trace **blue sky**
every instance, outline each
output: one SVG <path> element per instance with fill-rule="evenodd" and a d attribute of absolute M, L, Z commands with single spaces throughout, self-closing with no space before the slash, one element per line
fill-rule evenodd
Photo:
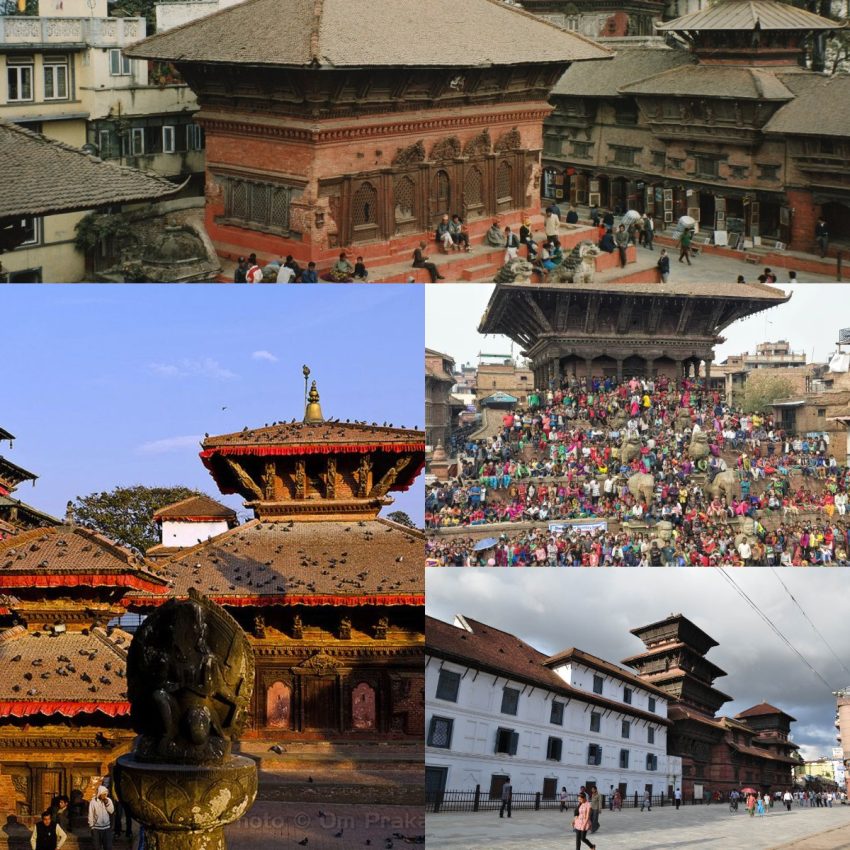
<path fill-rule="evenodd" d="M 62 516 L 68 499 L 120 485 L 184 485 L 200 489 L 243 512 L 240 497 L 222 497 L 197 455 L 204 433 L 220 434 L 304 415 L 302 363 L 309 365 L 319 390 L 325 417 L 424 427 L 423 330 L 423 287 L 400 285 L 230 287 L 210 285 L 0 286 L 6 360 L 0 425 L 17 436 L 13 449 L 0 443 L 1 455 L 39 475 L 36 485 L 23 484 L 14 495 L 40 509 Z M 423 519 L 422 477 L 387 510 L 403 509 L 420 525 Z"/>

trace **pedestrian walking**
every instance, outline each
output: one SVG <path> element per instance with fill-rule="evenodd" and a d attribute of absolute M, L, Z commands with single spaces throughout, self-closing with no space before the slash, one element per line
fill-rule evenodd
<path fill-rule="evenodd" d="M 683 262 L 683 260 L 687 260 L 688 265 L 691 265 L 690 256 L 690 248 L 693 236 L 693 231 L 687 228 L 682 234 L 680 238 L 680 249 L 679 262 Z"/>
<path fill-rule="evenodd" d="M 611 785 L 609 794 L 608 801 L 609 810 L 613 812 L 614 808 L 614 790 L 615 790 L 613 785 Z"/>
<path fill-rule="evenodd" d="M 613 800 L 612 810 L 618 812 L 622 810 L 622 794 L 619 788 L 615 790 Z"/>
<path fill-rule="evenodd" d="M 819 248 L 821 258 L 825 258 L 828 248 L 829 236 L 829 232 L 826 220 L 822 216 L 818 218 L 815 228 L 815 240 Z"/>
<path fill-rule="evenodd" d="M 641 805 L 641 812 L 643 812 L 645 807 L 649 811 L 651 811 L 651 795 L 648 789 L 644 789 Z"/>
<path fill-rule="evenodd" d="M 786 790 L 783 796 L 783 801 L 785 805 L 786 810 L 790 812 L 793 798 L 790 790 Z"/>
<path fill-rule="evenodd" d="M 591 790 L 590 802 L 591 808 L 591 834 L 595 833 L 599 829 L 599 825 L 602 801 L 601 797 L 598 792 L 598 789 L 594 786 Z"/>
<path fill-rule="evenodd" d="M 576 836 L 576 850 L 580 850 L 582 843 L 595 850 L 595 845 L 588 840 L 587 833 L 591 828 L 592 824 L 591 817 L 591 806 L 588 801 L 586 793 L 582 792 L 579 795 L 579 802 L 573 822 L 573 826 Z"/>
<path fill-rule="evenodd" d="M 655 228 L 653 216 L 646 213 L 644 220 L 643 234 L 645 247 L 654 252 L 653 242 L 654 238 L 654 228 Z"/>
<path fill-rule="evenodd" d="M 560 811 L 563 812 L 566 810 L 568 795 L 565 787 L 563 785 L 559 795 L 560 803 Z"/>
<path fill-rule="evenodd" d="M 756 799 L 755 794 L 751 793 L 747 796 L 746 803 L 746 807 L 749 814 L 752 818 L 755 814 L 756 806 Z"/>
<path fill-rule="evenodd" d="M 48 809 L 42 813 L 40 821 L 36 822 L 32 832 L 30 842 L 32 850 L 58 850 L 66 843 L 67 835 L 59 824 L 54 821 L 52 811 Z"/>
<path fill-rule="evenodd" d="M 670 260 L 669 256 L 664 248 L 662 248 L 657 264 L 660 278 L 662 283 L 667 283 L 669 279 L 670 269 Z"/>
<path fill-rule="evenodd" d="M 682 793 L 680 788 L 676 788 L 674 794 L 675 805 L 675 809 L 678 811 L 680 807 L 682 800 Z"/>
<path fill-rule="evenodd" d="M 511 818 L 512 796 L 512 787 L 509 777 L 502 787 L 501 799 L 500 818 L 504 816 L 505 811 L 507 808 L 507 817 Z"/>
<path fill-rule="evenodd" d="M 112 828 L 111 817 L 115 812 L 113 803 L 109 798 L 109 792 L 106 786 L 100 785 L 97 790 L 97 794 L 90 802 L 88 812 L 88 825 L 92 834 L 92 842 L 94 850 L 112 850 Z"/>

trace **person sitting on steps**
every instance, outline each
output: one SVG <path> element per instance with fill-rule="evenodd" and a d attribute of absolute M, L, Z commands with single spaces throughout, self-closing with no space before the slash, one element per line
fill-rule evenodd
<path fill-rule="evenodd" d="M 426 242 L 421 241 L 419 245 L 414 251 L 412 267 L 417 268 L 424 268 L 428 271 L 430 278 L 430 282 L 432 283 L 445 278 L 439 274 L 436 265 L 432 262 L 428 262 L 428 256 L 423 252 L 427 246 Z"/>

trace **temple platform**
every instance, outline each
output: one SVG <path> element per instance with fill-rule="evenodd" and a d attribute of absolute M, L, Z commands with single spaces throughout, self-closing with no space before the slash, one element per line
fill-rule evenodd
<path fill-rule="evenodd" d="M 358 804 L 420 806 L 424 803 L 423 748 L 421 742 L 407 743 L 401 741 L 368 743 L 285 742 L 268 740 L 242 740 L 240 753 L 256 760 L 260 771 L 258 800 L 292 802 L 326 802 Z M 269 748 L 278 743 L 285 751 L 279 754 Z"/>

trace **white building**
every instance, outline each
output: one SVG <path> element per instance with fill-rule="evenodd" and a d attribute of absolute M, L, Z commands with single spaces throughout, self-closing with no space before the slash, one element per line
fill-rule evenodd
<path fill-rule="evenodd" d="M 205 495 L 190 497 L 157 510 L 152 518 L 161 528 L 161 544 L 147 551 L 148 556 L 161 557 L 172 554 L 179 549 L 195 546 L 211 538 L 224 533 L 238 525 L 237 515 L 234 510 Z"/>
<path fill-rule="evenodd" d="M 11 121 L 56 141 L 87 150 L 98 157 L 164 176 L 179 184 L 190 181 L 183 194 L 196 194 L 202 204 L 205 137 L 193 117 L 198 108 L 194 94 L 167 65 L 127 59 L 122 50 L 146 36 L 146 19 L 139 17 L 109 17 L 107 0 L 38 0 L 37 14 L 0 16 L 0 121 Z M 87 213 L 77 212 L 22 220 L 28 238 L 20 247 L 3 255 L 0 282 L 74 282 L 86 277 L 85 256 L 74 247 L 75 226 Z"/>
<path fill-rule="evenodd" d="M 573 648 L 549 657 L 514 636 L 474 620 L 457 615 L 453 626 L 428 617 L 426 630 L 426 790 L 431 800 L 443 791 L 473 791 L 479 785 L 482 798 L 499 799 L 503 783 L 510 777 L 514 794 L 541 793 L 543 799 L 555 799 L 563 786 L 569 794 L 576 794 L 581 786 L 595 786 L 606 796 L 612 786 L 628 796 L 645 792 L 669 795 L 681 782 L 681 759 L 667 755 L 668 697 L 664 692 L 614 664 Z"/>

